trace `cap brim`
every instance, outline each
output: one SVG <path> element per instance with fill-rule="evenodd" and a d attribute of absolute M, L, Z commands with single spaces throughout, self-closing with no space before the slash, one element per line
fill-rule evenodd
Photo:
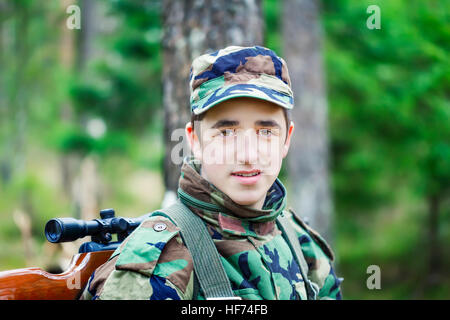
<path fill-rule="evenodd" d="M 286 109 L 293 109 L 293 98 L 290 96 L 271 89 L 253 84 L 236 84 L 217 89 L 210 94 L 199 100 L 191 104 L 191 109 L 194 114 L 198 115 L 208 110 L 214 106 L 220 103 L 234 98 L 243 97 L 249 97 L 271 102 Z"/>

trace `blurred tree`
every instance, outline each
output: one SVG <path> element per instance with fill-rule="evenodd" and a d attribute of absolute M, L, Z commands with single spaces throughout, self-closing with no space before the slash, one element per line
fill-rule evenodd
<path fill-rule="evenodd" d="M 33 152 L 43 146 L 49 123 L 54 123 L 53 113 L 58 97 L 58 85 L 54 81 L 58 74 L 57 53 L 55 45 L 59 29 L 55 27 L 55 8 L 59 6 L 56 1 L 48 1 L 39 4 L 32 1 L 1 1 L 0 2 L 0 129 L 0 187 L 1 191 L 0 212 L 2 231 L 13 230 L 11 239 L 20 236 L 18 228 L 25 226 L 26 232 L 22 233 L 22 240 L 27 243 L 25 252 L 31 260 L 39 255 L 30 249 L 31 235 L 38 233 L 42 235 L 41 224 L 42 212 L 51 210 L 48 203 L 41 207 L 37 200 L 40 191 L 34 175 L 36 171 Z M 28 222 L 13 224 L 13 212 L 20 212 L 23 218 L 16 221 Z M 15 248 L 13 240 L 10 248 Z M 17 259 L 18 254 L 11 259 Z M 0 251 L 4 251 L 4 246 Z"/>
<path fill-rule="evenodd" d="M 39 108 L 44 99 L 42 93 L 49 89 L 48 83 L 54 72 L 47 69 L 53 58 L 53 53 L 47 49 L 42 49 L 42 43 L 51 43 L 55 37 L 50 31 L 49 22 L 40 17 L 47 16 L 47 11 L 55 4 L 49 2 L 41 6 L 31 1 L 0 1 L 0 27 L 1 31 L 0 42 L 0 68 L 1 72 L 0 91 L 0 183 L 10 186 L 19 181 L 25 181 L 29 172 L 28 150 L 33 140 L 31 139 L 36 129 L 35 120 L 42 116 L 43 112 Z M 31 202 L 32 195 L 23 189 L 18 197 L 16 206 L 34 219 L 36 209 Z"/>
<path fill-rule="evenodd" d="M 0 70 L 3 70 L 3 75 L 0 79 L 0 138 L 2 142 L 0 146 L 0 182 L 5 183 L 9 181 L 11 172 L 10 155 L 6 141 L 8 124 L 7 126 L 7 121 L 9 114 L 7 105 L 6 84 L 6 56 L 5 52 L 6 48 L 5 29 L 6 27 L 5 22 L 9 10 L 7 2 L 3 0 L 0 0 Z"/>
<path fill-rule="evenodd" d="M 76 81 L 72 88 L 72 95 L 75 99 L 77 111 L 84 111 L 89 116 L 100 117 L 106 121 L 107 127 L 116 133 L 136 135 L 141 133 L 148 128 L 152 116 L 160 106 L 160 80 L 159 76 L 160 64 L 159 54 L 160 28 L 160 1 L 117 0 L 113 2 L 103 1 L 98 4 L 98 14 L 93 19 L 102 21 L 101 37 L 94 38 L 98 47 L 102 48 L 101 54 L 91 61 L 85 74 Z M 86 42 L 86 53 L 90 50 Z M 92 22 L 93 26 L 98 24 Z M 83 42 L 81 37 L 80 44 Z"/>
<path fill-rule="evenodd" d="M 321 50 L 322 36 L 319 9 L 319 0 L 288 0 L 283 2 L 282 22 L 283 38 L 283 56 L 288 63 L 292 86 L 295 97 L 295 107 L 292 113 L 295 124 L 295 132 L 291 142 L 291 148 L 287 159 L 288 163 L 288 175 L 290 180 L 292 205 L 293 209 L 301 215 L 309 220 L 312 227 L 319 231 L 324 238 L 331 242 L 333 228 L 332 201 L 329 188 L 328 167 L 328 109 L 324 83 L 324 75 Z"/>
<path fill-rule="evenodd" d="M 95 200 L 91 193 L 98 193 L 97 164 L 97 160 L 114 152 L 129 153 L 135 141 L 151 128 L 153 119 L 158 117 L 153 115 L 160 106 L 160 66 L 159 55 L 160 25 L 159 21 L 160 5 L 159 1 L 141 1 L 127 0 L 94 2 L 85 0 L 80 2 L 82 15 L 82 23 L 77 42 L 76 72 L 70 87 L 70 93 L 79 124 L 67 130 L 61 146 L 67 152 L 80 154 L 86 160 L 82 161 L 77 184 L 79 203 L 91 203 L 90 208 L 94 207 Z"/>
<path fill-rule="evenodd" d="M 76 50 L 74 50 L 75 46 L 75 32 L 66 27 L 66 20 L 62 19 L 60 22 L 60 39 L 59 52 L 61 67 L 65 72 L 69 73 L 73 71 Z M 62 186 L 66 196 L 70 198 L 72 190 L 72 183 L 74 172 L 75 164 L 78 163 L 77 157 L 73 154 L 62 153 L 59 160 L 60 164 Z M 65 101 L 61 101 L 60 112 L 61 123 L 70 123 L 73 117 L 72 110 L 69 99 L 66 98 Z M 61 12 L 66 12 L 66 10 L 70 5 L 74 4 L 74 0 L 65 0 L 61 2 Z"/>
<path fill-rule="evenodd" d="M 67 144 L 74 139 L 74 135 L 62 135 L 63 147 L 61 157 L 62 178 L 65 191 L 73 203 L 74 215 L 78 218 L 89 220 L 98 216 L 100 191 L 99 178 L 96 161 L 89 152 L 81 152 L 76 148 L 77 144 Z M 67 25 L 68 14 L 62 20 L 61 27 L 60 55 L 62 68 L 69 73 L 72 79 L 82 79 L 89 72 L 88 63 L 94 59 L 95 53 L 94 47 L 95 37 L 99 30 L 94 23 L 94 19 L 100 21 L 102 16 L 97 13 L 97 2 L 83 0 L 75 1 L 68 0 L 61 2 L 60 10 L 66 14 L 70 5 L 77 4 L 80 8 L 80 29 L 70 29 Z M 74 106 L 79 100 L 77 96 L 62 103 L 60 116 L 69 128 L 72 124 L 81 130 L 87 126 L 88 116 L 85 108 L 77 109 L 78 112 L 73 112 Z"/>
<path fill-rule="evenodd" d="M 166 150 L 164 161 L 164 180 L 166 188 L 165 200 L 163 206 L 170 205 L 176 198 L 181 163 L 174 163 L 172 153 L 184 133 L 172 137 L 176 129 L 184 130 L 186 123 L 190 121 L 189 100 L 189 90 L 188 81 L 191 63 L 194 58 L 205 53 L 210 53 L 230 45 L 240 45 L 244 46 L 261 45 L 263 40 L 263 24 L 261 0 L 252 0 L 248 1 L 238 0 L 229 1 L 225 0 L 215 1 L 208 0 L 196 1 L 189 0 L 175 1 L 163 1 L 163 23 L 164 29 L 163 42 L 163 103 L 165 114 L 165 122 L 164 135 Z M 184 150 L 187 150 L 187 142 L 183 139 L 185 146 Z"/>
<path fill-rule="evenodd" d="M 26 164 L 26 144 L 29 104 L 31 93 L 26 88 L 30 83 L 29 75 L 30 63 L 30 54 L 33 47 L 32 39 L 30 39 L 30 13 L 33 9 L 33 5 L 27 2 L 16 2 L 0 1 L 0 7 L 1 11 L 0 22 L 2 31 L 1 42 L 2 52 L 0 57 L 1 61 L 2 79 L 1 87 L 0 110 L 2 111 L 1 124 L 3 138 L 0 161 L 1 177 L 4 182 L 8 182 L 13 175 L 24 171 Z"/>

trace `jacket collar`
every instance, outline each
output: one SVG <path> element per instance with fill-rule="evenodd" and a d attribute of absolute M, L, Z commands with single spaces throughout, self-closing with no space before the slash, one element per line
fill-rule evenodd
<path fill-rule="evenodd" d="M 191 209 L 195 213 L 201 217 L 207 222 L 215 227 L 220 234 L 229 234 L 245 236 L 262 236 L 272 231 L 277 217 L 282 212 L 286 206 L 286 190 L 278 177 L 268 191 L 262 209 L 256 209 L 237 204 L 228 196 L 200 175 L 201 169 L 201 163 L 191 156 L 184 158 L 179 182 L 178 195 L 181 201 Z"/>

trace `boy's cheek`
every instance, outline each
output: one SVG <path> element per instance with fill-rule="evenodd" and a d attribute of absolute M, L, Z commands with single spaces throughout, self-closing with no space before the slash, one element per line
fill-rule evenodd
<path fill-rule="evenodd" d="M 263 174 L 263 175 L 274 176 L 278 176 L 281 166 L 281 164 L 276 160 L 272 160 L 269 165 L 265 167 Z"/>
<path fill-rule="evenodd" d="M 227 152 L 226 148 L 223 146 L 217 145 L 213 143 L 205 143 L 201 151 L 202 154 L 201 158 L 203 166 L 204 165 L 221 165 L 230 164 L 231 159 L 230 159 L 226 157 L 230 156 L 230 152 Z"/>
<path fill-rule="evenodd" d="M 232 143 L 224 144 L 208 143 L 210 144 L 205 143 L 199 152 L 201 156 L 196 158 L 201 160 L 204 165 L 214 165 L 221 166 L 225 165 L 230 166 L 234 166 L 238 165 L 237 160 L 237 153 L 243 151 L 237 149 L 237 145 Z M 257 156 L 252 158 L 254 163 L 252 163 L 260 168 L 267 174 L 272 175 L 276 175 L 280 169 L 283 157 L 283 149 L 279 144 L 273 143 L 259 144 L 257 151 L 256 149 Z"/>
<path fill-rule="evenodd" d="M 202 148 L 198 145 L 194 145 L 192 148 L 192 152 L 195 158 L 199 160 L 199 161 L 203 161 L 202 156 Z"/>
<path fill-rule="evenodd" d="M 274 140 L 260 142 L 258 146 L 258 153 L 261 164 L 268 167 L 276 166 L 281 163 L 283 157 L 282 146 L 280 146 L 279 140 L 273 139 Z"/>

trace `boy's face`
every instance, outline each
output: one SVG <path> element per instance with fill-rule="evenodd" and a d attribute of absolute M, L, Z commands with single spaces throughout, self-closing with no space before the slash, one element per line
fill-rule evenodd
<path fill-rule="evenodd" d="M 186 126 L 186 133 L 192 151 L 195 157 L 201 161 L 202 167 L 201 175 L 237 203 L 258 209 L 262 208 L 267 192 L 277 177 L 281 168 L 282 160 L 287 155 L 294 126 L 293 121 L 286 129 L 286 121 L 282 108 L 270 102 L 258 99 L 245 97 L 230 99 L 215 106 L 208 110 L 203 120 L 194 124 L 197 129 L 200 125 L 201 139 L 193 130 L 190 121 Z M 255 176 L 242 176 L 251 174 Z"/>

